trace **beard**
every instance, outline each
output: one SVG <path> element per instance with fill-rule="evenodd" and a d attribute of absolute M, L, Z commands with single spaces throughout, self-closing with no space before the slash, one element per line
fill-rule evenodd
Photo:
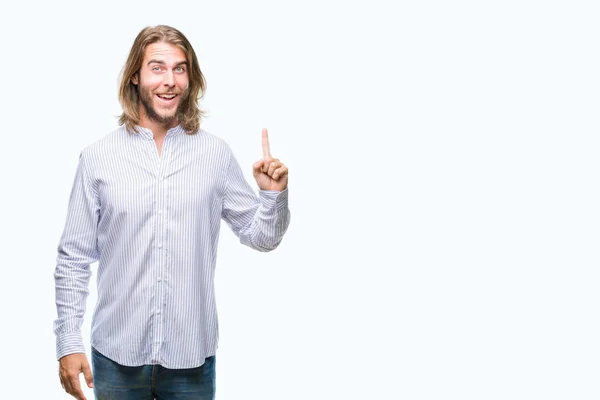
<path fill-rule="evenodd" d="M 172 111 L 168 110 L 164 110 L 161 114 L 153 105 L 154 96 L 149 89 L 145 88 L 140 85 L 139 88 L 139 98 L 142 105 L 148 118 L 153 121 L 162 124 L 169 124 L 178 118 L 182 115 L 189 96 L 189 88 L 187 88 L 181 93 L 177 93 L 177 97 L 179 97 L 179 101 L 176 109 Z"/>

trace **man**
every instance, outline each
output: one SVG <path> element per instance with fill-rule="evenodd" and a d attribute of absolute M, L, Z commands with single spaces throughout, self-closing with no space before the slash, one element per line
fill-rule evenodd
<path fill-rule="evenodd" d="M 215 354 L 218 342 L 218 325 L 214 292 L 214 278 L 220 222 L 224 219 L 243 244 L 260 251 L 270 251 L 278 246 L 289 224 L 287 167 L 270 154 L 267 130 L 262 131 L 263 158 L 253 164 L 253 174 L 260 190 L 257 196 L 246 180 L 228 145 L 199 127 L 202 114 L 196 101 L 204 94 L 205 83 L 195 52 L 185 36 L 172 27 L 162 25 L 143 29 L 135 40 L 124 68 L 119 94 L 123 112 L 119 121 L 122 127 L 85 148 L 81 153 L 70 199 L 65 227 L 59 245 L 55 275 L 58 318 L 54 325 L 61 382 L 66 392 L 78 399 L 85 399 L 78 380 L 81 372 L 98 399 L 215 399 Z M 80 329 L 84 317 L 91 263 L 98 261 L 97 282 L 98 296 L 91 329 L 92 369 L 87 360 Z"/>

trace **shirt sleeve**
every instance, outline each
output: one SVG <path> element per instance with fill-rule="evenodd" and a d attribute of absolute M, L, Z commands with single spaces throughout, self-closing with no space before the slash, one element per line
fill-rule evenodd
<path fill-rule="evenodd" d="M 289 225 L 291 215 L 288 206 L 288 189 L 281 191 L 272 191 L 260 190 L 257 196 L 244 177 L 241 169 L 233 154 L 230 154 L 230 160 L 227 172 L 226 185 L 222 211 L 222 217 L 239 238 L 241 243 L 257 250 L 265 252 L 273 250 L 280 244 Z"/>
<path fill-rule="evenodd" d="M 90 264 L 98 260 L 97 239 L 97 234 L 100 206 L 97 194 L 92 185 L 86 165 L 85 152 L 81 152 L 79 161 L 69 201 L 65 226 L 58 247 L 57 261 L 54 275 L 55 279 L 55 297 L 57 309 L 57 318 L 54 323 L 54 330 L 56 337 L 56 352 L 57 360 L 68 354 L 85 352 L 81 332 L 81 327 L 84 317 L 87 297 L 89 293 L 89 280 L 91 275 Z"/>

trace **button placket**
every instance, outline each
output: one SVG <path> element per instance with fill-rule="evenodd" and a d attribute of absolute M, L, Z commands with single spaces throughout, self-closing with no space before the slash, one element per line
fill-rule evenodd
<path fill-rule="evenodd" d="M 163 302 L 164 292 L 162 280 L 165 256 L 167 249 L 165 248 L 166 230 L 166 220 L 164 201 L 166 188 L 165 177 L 165 169 L 169 152 L 169 141 L 166 136 L 163 142 L 162 153 L 158 160 L 156 187 L 155 207 L 156 225 L 155 237 L 156 243 L 156 261 L 155 268 L 157 279 L 155 287 L 154 308 L 154 315 L 155 319 L 153 335 L 154 339 L 153 359 L 159 359 L 160 347 L 162 343 L 163 327 L 163 322 L 161 306 Z"/>

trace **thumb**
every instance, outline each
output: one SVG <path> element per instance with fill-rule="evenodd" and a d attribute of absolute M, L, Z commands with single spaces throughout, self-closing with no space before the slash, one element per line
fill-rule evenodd
<path fill-rule="evenodd" d="M 255 177 L 261 174 L 264 161 L 265 160 L 261 159 L 259 160 L 253 164 L 253 169 L 254 175 Z"/>
<path fill-rule="evenodd" d="M 90 388 L 94 388 L 92 372 L 89 364 L 87 360 L 86 359 L 82 366 L 82 371 L 88 387 Z"/>

